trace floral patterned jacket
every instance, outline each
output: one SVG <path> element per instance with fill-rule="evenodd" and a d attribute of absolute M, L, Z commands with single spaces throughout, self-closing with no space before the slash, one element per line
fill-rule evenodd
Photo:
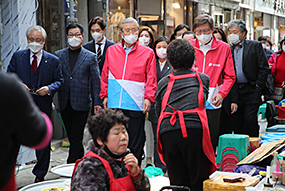
<path fill-rule="evenodd" d="M 105 168 L 100 160 L 96 158 L 92 157 L 87 157 L 80 162 L 73 176 L 71 184 L 72 191 L 93 191 L 97 190 L 104 191 L 110 191 L 110 182 L 109 177 Z M 124 162 L 122 161 L 117 161 L 112 158 L 104 153 L 101 149 L 97 148 L 93 142 L 94 141 L 89 141 L 87 150 L 93 152 L 97 154 L 108 161 L 110 165 L 114 175 L 115 179 L 124 177 L 128 175 L 128 171 Z M 150 191 L 150 184 L 147 176 L 142 169 L 142 171 L 137 180 L 133 180 L 134 185 L 137 191 Z"/>

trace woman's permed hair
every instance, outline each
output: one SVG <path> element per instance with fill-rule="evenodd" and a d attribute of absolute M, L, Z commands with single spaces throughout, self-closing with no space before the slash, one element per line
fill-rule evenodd
<path fill-rule="evenodd" d="M 116 124 L 123 124 L 126 128 L 127 126 L 128 118 L 125 116 L 121 110 L 113 109 L 106 108 L 101 110 L 88 121 L 87 126 L 95 144 L 95 146 L 100 148 L 100 146 L 97 142 L 97 138 L 100 138 L 102 142 L 107 142 L 107 137 L 109 133 L 109 130 Z"/>

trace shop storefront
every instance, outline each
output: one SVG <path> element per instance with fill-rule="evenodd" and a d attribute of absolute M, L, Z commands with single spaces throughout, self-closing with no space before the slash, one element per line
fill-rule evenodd
<path fill-rule="evenodd" d="M 126 18 L 130 16 L 136 17 L 140 24 L 140 25 L 149 26 L 153 30 L 155 37 L 164 35 L 165 36 L 170 37 L 174 30 L 176 26 L 183 23 L 187 24 L 192 27 L 193 20 L 193 16 L 194 8 L 197 3 L 185 0 L 138 0 L 134 1 L 124 0 L 110 0 L 108 4 L 109 13 L 108 16 L 108 27 L 107 29 L 108 33 L 107 38 L 115 42 L 120 42 L 121 38 L 120 34 L 119 34 L 121 22 Z"/>
<path fill-rule="evenodd" d="M 271 40 L 271 41 L 277 45 L 282 36 L 281 32 L 285 32 L 282 26 L 280 26 L 285 16 L 285 0 L 281 0 L 273 1 L 265 0 L 263 1 L 256 1 L 255 5 L 254 14 L 254 27 L 255 31 L 254 35 L 254 39 L 256 39 L 260 36 L 269 36 Z"/>

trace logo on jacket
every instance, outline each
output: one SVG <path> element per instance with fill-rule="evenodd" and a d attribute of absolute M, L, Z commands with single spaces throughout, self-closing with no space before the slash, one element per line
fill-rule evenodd
<path fill-rule="evenodd" d="M 209 63 L 209 66 L 220 67 L 220 64 L 217 64 Z"/>

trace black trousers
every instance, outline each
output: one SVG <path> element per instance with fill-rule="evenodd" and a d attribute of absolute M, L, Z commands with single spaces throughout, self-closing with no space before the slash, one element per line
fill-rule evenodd
<path fill-rule="evenodd" d="M 203 191 L 203 181 L 208 179 L 209 172 L 210 162 L 206 156 L 203 151 L 202 144 L 202 136 L 203 134 L 202 129 L 187 128 L 188 137 L 184 138 L 182 136 L 181 130 L 176 130 L 164 133 L 160 135 L 163 151 L 163 156 L 166 164 L 171 185 L 187 186 L 193 191 Z"/>
<path fill-rule="evenodd" d="M 246 86 L 239 87 L 238 94 L 239 98 L 239 102 L 237 112 L 232 115 L 233 123 L 233 127 L 234 133 L 239 134 L 246 134 L 250 136 L 251 137 L 258 137 L 259 135 L 259 128 L 257 114 L 260 104 L 262 103 L 261 98 L 261 92 L 257 87 L 250 85 Z"/>
<path fill-rule="evenodd" d="M 36 176 L 40 178 L 44 178 L 47 173 L 49 168 L 50 158 L 50 150 L 51 144 L 49 143 L 46 147 L 40 150 L 36 150 L 36 154 L 37 162 L 32 171 L 32 173 Z"/>
<path fill-rule="evenodd" d="M 214 153 L 216 150 L 216 146 L 218 146 L 219 133 L 220 123 L 221 108 L 217 109 L 212 109 L 214 110 L 208 109 L 206 110 L 208 121 L 209 130 L 211 139 L 211 142 L 213 147 Z"/>
<path fill-rule="evenodd" d="M 70 141 L 69 155 L 67 161 L 67 163 L 75 163 L 77 159 L 83 158 L 84 154 L 84 149 L 82 143 L 84 130 L 89 112 L 90 111 L 76 111 L 73 109 L 69 100 L 65 109 L 61 111 L 61 115 L 68 135 L 69 143 Z"/>
<path fill-rule="evenodd" d="M 225 134 L 231 134 L 233 130 L 232 125 L 232 115 L 227 113 L 223 107 L 222 106 L 220 118 L 220 123 L 219 136 Z"/>
<path fill-rule="evenodd" d="M 129 137 L 129 142 L 128 147 L 134 155 L 138 160 L 138 164 L 139 166 L 141 165 L 142 157 L 144 153 L 143 148 L 144 148 L 145 140 L 146 140 L 144 128 L 145 122 L 145 113 L 144 115 L 142 111 L 136 111 L 124 110 L 122 109 L 123 114 L 129 118 L 127 130 Z"/>
<path fill-rule="evenodd" d="M 155 167 L 158 167 L 162 169 L 164 173 L 165 171 L 166 173 L 166 166 L 162 163 L 158 154 L 157 147 L 157 125 L 159 124 L 155 123 L 152 122 L 152 126 L 154 141 L 154 163 Z"/>

